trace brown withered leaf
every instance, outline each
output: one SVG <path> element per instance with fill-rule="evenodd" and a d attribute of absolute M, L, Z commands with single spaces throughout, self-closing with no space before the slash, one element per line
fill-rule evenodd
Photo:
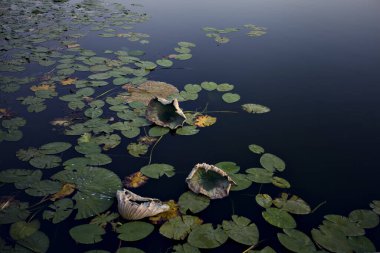
<path fill-rule="evenodd" d="M 139 171 L 137 172 L 132 174 L 124 178 L 123 183 L 124 187 L 129 188 L 137 188 L 145 184 L 148 179 L 148 178 Z"/>
<path fill-rule="evenodd" d="M 42 91 L 46 90 L 55 91 L 55 85 L 53 84 L 41 84 L 39 85 L 35 85 L 31 87 L 30 86 L 30 90 L 35 91 L 33 92 L 38 91 Z"/>
<path fill-rule="evenodd" d="M 142 144 L 149 145 L 149 146 L 153 144 L 157 141 L 157 138 L 156 137 L 146 136 L 141 136 L 140 138 L 139 136 L 138 142 Z"/>
<path fill-rule="evenodd" d="M 80 47 L 80 44 L 76 43 L 74 44 L 68 44 L 67 47 L 69 49 L 73 48 L 77 48 Z"/>
<path fill-rule="evenodd" d="M 67 183 L 63 185 L 60 191 L 54 194 L 49 198 L 53 201 L 60 199 L 70 195 L 75 191 L 75 185 L 70 183 Z"/>
<path fill-rule="evenodd" d="M 62 85 L 66 86 L 68 85 L 72 85 L 75 81 L 79 80 L 77 78 L 73 78 L 67 77 L 69 78 L 66 78 L 60 81 Z"/>
<path fill-rule="evenodd" d="M 173 200 L 170 200 L 166 202 L 163 202 L 168 205 L 170 208 L 169 210 L 156 215 L 148 218 L 154 224 L 159 224 L 164 222 L 168 220 L 176 217 L 180 215 L 179 209 L 179 205 Z"/>
<path fill-rule="evenodd" d="M 195 125 L 199 127 L 207 127 L 212 125 L 215 124 L 215 123 L 217 119 L 218 118 L 207 115 L 200 115 L 196 117 L 194 124 Z"/>

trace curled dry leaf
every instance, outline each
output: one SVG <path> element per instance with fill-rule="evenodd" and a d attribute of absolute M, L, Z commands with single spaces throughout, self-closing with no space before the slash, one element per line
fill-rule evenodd
<path fill-rule="evenodd" d="M 137 220 L 142 219 L 146 217 L 150 217 L 169 210 L 170 206 L 162 202 L 158 199 L 142 197 L 126 189 L 123 190 L 118 190 L 116 195 L 118 202 L 118 209 L 120 214 L 124 219 L 133 220 Z"/>
<path fill-rule="evenodd" d="M 67 183 L 63 185 L 60 191 L 54 194 L 49 198 L 53 201 L 60 199 L 70 195 L 75 191 L 75 185 L 70 183 Z"/>
<path fill-rule="evenodd" d="M 153 98 L 149 103 L 146 112 L 146 118 L 150 121 L 158 125 L 163 127 L 167 127 L 171 129 L 175 129 L 183 125 L 186 120 L 186 116 L 184 114 L 182 110 L 179 106 L 177 98 L 171 101 L 161 98 Z"/>
<path fill-rule="evenodd" d="M 212 125 L 215 124 L 215 123 L 217 119 L 218 118 L 207 115 L 200 115 L 196 117 L 194 124 L 195 125 L 199 127 L 207 127 Z"/>
<path fill-rule="evenodd" d="M 123 186 L 127 188 L 137 188 L 145 184 L 148 179 L 149 178 L 145 176 L 139 171 L 135 173 L 134 173 L 129 176 L 125 177 L 125 178 L 122 183 L 123 183 Z"/>
<path fill-rule="evenodd" d="M 201 164 L 196 164 L 186 179 L 189 187 L 192 191 L 196 193 L 200 193 L 207 196 L 211 199 L 218 199 L 223 198 L 229 195 L 229 192 L 232 186 L 237 184 L 228 176 L 228 174 L 221 169 L 213 165 L 203 163 Z"/>

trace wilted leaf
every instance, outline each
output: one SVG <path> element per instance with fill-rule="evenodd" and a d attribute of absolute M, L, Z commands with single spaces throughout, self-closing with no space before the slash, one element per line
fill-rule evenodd
<path fill-rule="evenodd" d="M 75 191 L 75 185 L 73 184 L 67 183 L 63 185 L 60 191 L 52 195 L 50 198 L 53 201 L 57 201 L 55 200 L 60 199 L 70 195 Z"/>
<path fill-rule="evenodd" d="M 170 200 L 162 203 L 168 205 L 170 209 L 169 210 L 156 215 L 155 216 L 149 217 L 149 219 L 153 224 L 157 224 L 161 223 L 170 219 L 172 219 L 180 215 L 179 210 L 179 206 L 174 200 Z"/>
<path fill-rule="evenodd" d="M 134 173 L 129 176 L 125 177 L 125 178 L 122 183 L 125 188 L 137 188 L 145 184 L 148 179 L 149 178 L 145 176 L 139 171 L 135 173 Z"/>
<path fill-rule="evenodd" d="M 267 107 L 262 105 L 256 104 L 243 104 L 242 107 L 243 110 L 249 113 L 257 114 L 261 114 L 265 113 L 270 112 L 270 109 Z"/>
<path fill-rule="evenodd" d="M 201 115 L 197 117 L 196 118 L 194 124 L 199 127 L 207 127 L 212 125 L 215 124 L 216 120 L 217 120 L 216 117 L 214 117 L 207 115 Z"/>
<path fill-rule="evenodd" d="M 62 85 L 67 86 L 67 85 L 71 85 L 77 81 L 79 79 L 75 78 L 66 78 L 60 81 Z"/>

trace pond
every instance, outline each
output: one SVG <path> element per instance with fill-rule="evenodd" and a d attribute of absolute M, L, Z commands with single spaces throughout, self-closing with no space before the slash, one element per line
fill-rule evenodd
<path fill-rule="evenodd" d="M 380 140 L 380 71 L 380 31 L 379 2 L 375 0 L 283 1 L 266 0 L 206 1 L 163 0 L 159 1 L 51 0 L 0 0 L 1 39 L 0 46 L 0 252 L 91 252 L 108 253 L 174 252 L 181 253 L 218 252 L 373 252 L 380 249 L 380 202 L 378 156 Z"/>

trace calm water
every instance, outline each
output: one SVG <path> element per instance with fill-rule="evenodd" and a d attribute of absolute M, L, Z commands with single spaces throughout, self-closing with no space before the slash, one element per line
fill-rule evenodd
<path fill-rule="evenodd" d="M 198 46 L 192 50 L 193 59 L 175 64 L 175 69 L 153 71 L 149 78 L 170 83 L 180 88 L 189 83 L 200 83 L 207 80 L 219 83 L 227 82 L 235 85 L 235 92 L 241 95 L 241 102 L 229 105 L 221 102 L 220 96 L 204 92 L 196 102 L 190 102 L 183 105 L 187 110 L 203 109 L 207 102 L 209 110 L 224 110 L 239 111 L 238 115 L 226 113 L 214 114 L 219 120 L 214 126 L 203 129 L 195 136 L 165 136 L 157 146 L 153 155 L 153 162 L 172 164 L 176 169 L 176 175 L 172 178 L 163 177 L 159 180 L 151 180 L 136 192 L 142 195 L 153 196 L 164 200 L 177 199 L 188 188 L 183 181 L 195 163 L 204 162 L 212 164 L 222 161 L 234 161 L 244 169 L 260 166 L 257 157 L 246 148 L 253 143 L 261 145 L 269 152 L 280 156 L 287 163 L 287 168 L 281 175 L 293 185 L 289 192 L 299 195 L 313 207 L 324 201 L 328 201 L 318 211 L 305 217 L 297 217 L 298 227 L 307 232 L 321 224 L 324 215 L 332 213 L 346 215 L 354 209 L 367 208 L 371 201 L 379 198 L 378 182 L 380 177 L 378 157 L 380 141 L 380 47 L 380 2 L 375 0 L 352 1 L 348 0 L 296 1 L 248 0 L 228 1 L 170 0 L 150 1 L 142 0 L 140 9 L 150 15 L 151 19 L 135 26 L 136 31 L 151 35 L 150 44 L 144 45 L 114 38 L 104 39 L 91 32 L 87 37 L 78 40 L 82 47 L 99 52 L 109 49 L 117 51 L 123 47 L 144 50 L 146 59 L 157 59 L 171 52 L 177 41 L 192 41 Z M 74 143 L 77 137 L 68 137 L 57 131 L 53 131 L 48 122 L 54 118 L 66 115 L 69 111 L 60 101 L 48 101 L 48 109 L 42 113 L 21 115 L 29 121 L 23 129 L 24 137 L 20 142 L 1 142 L 0 168 L 26 168 L 27 164 L 16 159 L 15 152 L 21 147 L 38 146 L 52 141 L 65 140 Z M 259 228 L 263 245 L 272 245 L 280 252 L 284 252 L 274 236 L 279 230 L 265 223 L 261 216 L 262 209 L 255 202 L 254 197 L 259 191 L 259 186 L 255 185 L 244 191 L 232 192 L 229 198 L 215 201 L 199 216 L 207 222 L 220 223 L 224 219 L 229 219 L 232 213 L 249 217 Z M 78 222 L 64 222 L 56 225 L 44 224 L 42 230 L 50 236 L 50 252 L 82 252 L 95 247 L 77 245 L 66 232 Z M 266 27 L 269 33 L 259 38 L 251 39 L 242 32 L 227 34 L 231 42 L 219 46 L 202 31 L 201 27 L 210 26 L 220 28 L 241 26 L 248 23 Z M 125 150 L 130 140 L 124 139 L 120 145 L 111 151 L 112 164 L 104 166 L 114 171 L 122 178 L 147 164 L 147 159 L 132 158 Z M 154 232 L 149 240 L 133 243 L 123 243 L 123 246 L 139 247 L 147 252 L 165 252 L 173 243 Z M 271 108 L 271 112 L 263 115 L 249 115 L 240 110 L 240 104 L 251 102 L 263 104 Z M 116 251 L 119 242 L 114 234 L 108 236 L 95 248 Z M 205 252 L 241 252 L 247 248 L 229 240 L 223 247 Z M 24 106 L 2 94 L 2 101 L 18 112 L 25 112 Z M 380 248 L 380 231 L 377 227 L 367 236 Z M 1 196 L 16 193 L 11 187 L 1 187 Z M 263 185 L 260 192 L 277 193 L 271 186 Z M 37 67 L 29 71 L 40 71 Z M 64 154 L 72 158 L 73 154 Z"/>

